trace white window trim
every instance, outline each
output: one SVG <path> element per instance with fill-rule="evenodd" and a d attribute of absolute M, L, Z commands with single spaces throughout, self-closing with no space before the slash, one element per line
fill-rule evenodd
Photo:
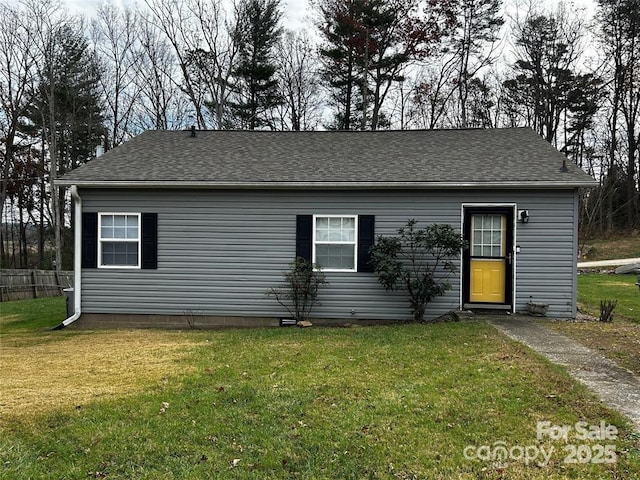
<path fill-rule="evenodd" d="M 98 212 L 98 268 L 103 269 L 141 269 L 142 242 L 141 239 L 142 230 L 141 219 L 141 213 L 137 212 Z M 138 245 L 138 261 L 137 265 L 104 265 L 102 262 L 103 258 L 102 253 L 102 247 L 103 241 L 112 242 L 130 242 L 137 241 Z M 138 236 L 136 240 L 130 238 L 122 239 L 102 238 L 102 220 L 103 216 L 136 216 L 138 223 Z"/>
<path fill-rule="evenodd" d="M 354 242 L 347 242 L 327 241 L 319 242 L 322 244 L 354 244 L 354 259 L 353 268 L 351 269 L 328 268 L 321 266 L 323 272 L 357 272 L 358 246 L 359 241 L 358 234 L 358 215 L 350 214 L 313 214 L 312 235 L 312 263 L 316 265 L 316 222 L 317 218 L 350 218 L 354 219 Z"/>

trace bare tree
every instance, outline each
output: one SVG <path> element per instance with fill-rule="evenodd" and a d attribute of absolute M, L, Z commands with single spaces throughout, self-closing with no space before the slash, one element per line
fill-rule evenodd
<path fill-rule="evenodd" d="M 640 224 L 640 62 L 640 0 L 599 0 L 599 10 L 600 34 L 608 68 L 610 112 L 608 121 L 610 136 L 608 152 L 610 170 L 613 170 L 618 160 L 626 175 L 626 223 L 629 228 Z M 612 212 L 609 212 L 609 227 L 613 226 Z"/>
<path fill-rule="evenodd" d="M 237 30 L 238 26 L 239 10 L 235 1 L 231 3 L 231 11 L 225 10 L 220 2 L 212 2 L 205 0 L 191 0 L 189 7 L 195 18 L 195 22 L 201 35 L 201 46 L 196 50 L 189 52 L 194 56 L 191 66 L 195 71 L 200 84 L 207 94 L 206 106 L 212 111 L 215 120 L 214 127 L 218 129 L 224 128 L 230 123 L 227 119 L 229 112 L 228 105 L 232 92 L 230 79 L 233 73 L 239 51 L 239 39 Z"/>
<path fill-rule="evenodd" d="M 151 14 L 146 18 L 150 23 L 165 35 L 166 40 L 171 44 L 176 61 L 182 75 L 180 86 L 190 101 L 194 110 L 195 121 L 198 128 L 207 128 L 208 123 L 205 117 L 205 99 L 203 94 L 199 89 L 189 68 L 189 63 L 186 52 L 196 49 L 198 44 L 197 32 L 193 25 L 193 18 L 190 11 L 184 1 L 178 0 L 144 0 Z"/>
<path fill-rule="evenodd" d="M 455 56 L 442 56 L 420 69 L 411 92 L 411 97 L 409 111 L 409 117 L 410 125 L 420 128 L 432 129 L 440 127 L 451 127 L 451 121 L 448 117 L 450 102 L 456 90 L 452 85 L 456 69 Z"/>
<path fill-rule="evenodd" d="M 139 39 L 139 56 L 140 60 L 137 65 L 137 71 L 134 79 L 140 92 L 136 105 L 134 117 L 135 128 L 142 130 L 154 129 L 163 130 L 188 127 L 187 120 L 189 108 L 189 101 L 184 94 L 175 78 L 180 76 L 171 47 L 163 33 L 159 32 L 151 23 L 146 21 L 144 17 L 140 16 L 139 21 L 141 28 Z"/>
<path fill-rule="evenodd" d="M 91 26 L 91 34 L 93 42 L 93 47 L 101 64 L 102 72 L 100 79 L 103 99 L 105 103 L 105 118 L 108 124 L 109 137 L 106 142 L 108 148 L 113 148 L 121 143 L 134 133 L 130 130 L 135 106 L 140 94 L 140 84 L 135 82 L 135 78 L 141 58 L 140 52 L 137 46 L 139 39 L 140 27 L 135 13 L 129 9 L 121 9 L 109 4 L 104 4 L 97 10 L 97 15 Z"/>
<path fill-rule="evenodd" d="M 220 2 L 213 2 L 205 0 L 144 0 L 151 13 L 147 20 L 164 34 L 167 40 L 173 48 L 173 53 L 182 77 L 179 85 L 192 103 L 198 128 L 224 128 L 226 108 L 229 96 L 229 81 L 238 47 L 235 32 L 237 13 L 234 3 L 231 14 L 227 12 Z"/>
<path fill-rule="evenodd" d="M 30 18 L 20 9 L 0 3 L 0 129 L 1 141 L 4 145 L 2 168 L 0 212 L 4 212 L 5 201 L 7 197 L 9 176 L 14 160 L 14 153 L 20 142 L 19 135 L 19 125 L 31 103 L 34 95 L 36 66 L 41 61 L 36 52 L 32 51 L 35 32 L 29 22 Z"/>
<path fill-rule="evenodd" d="M 297 33 L 286 30 L 280 41 L 276 60 L 278 64 L 277 74 L 279 82 L 280 94 L 284 101 L 280 107 L 280 117 L 282 121 L 282 128 L 286 130 L 313 130 L 321 121 L 321 110 L 322 102 L 319 75 L 317 71 L 318 61 L 314 48 L 308 35 L 304 33 Z"/>

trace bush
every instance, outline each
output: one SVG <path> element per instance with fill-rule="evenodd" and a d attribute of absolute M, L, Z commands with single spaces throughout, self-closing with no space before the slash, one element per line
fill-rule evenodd
<path fill-rule="evenodd" d="M 375 246 L 371 247 L 372 262 L 379 281 L 387 291 L 398 290 L 405 290 L 411 305 L 414 321 L 423 322 L 427 304 L 435 297 L 442 295 L 452 287 L 446 279 L 457 270 L 453 259 L 458 258 L 465 243 L 460 235 L 449 224 L 433 224 L 421 229 L 416 227 L 417 221 L 410 218 L 405 226 L 398 229 L 399 236 L 395 237 L 378 236 Z"/>
<path fill-rule="evenodd" d="M 604 299 L 600 301 L 600 314 L 599 321 L 609 323 L 613 321 L 613 312 L 617 305 L 617 300 Z"/>
<path fill-rule="evenodd" d="M 286 308 L 289 313 L 298 323 L 302 321 L 308 320 L 313 306 L 319 303 L 317 299 L 319 288 L 323 285 L 328 284 L 319 266 L 313 265 L 301 257 L 297 257 L 294 261 L 289 264 L 289 270 L 282 273 L 285 281 L 279 287 L 271 288 L 265 294 L 274 297 L 279 304 Z"/>

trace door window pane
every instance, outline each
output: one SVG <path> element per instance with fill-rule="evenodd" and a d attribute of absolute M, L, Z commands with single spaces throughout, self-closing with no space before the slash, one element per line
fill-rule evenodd
<path fill-rule="evenodd" d="M 504 255 L 503 233 L 504 225 L 506 224 L 504 215 L 481 214 L 472 216 L 472 256 L 483 257 L 499 257 Z"/>

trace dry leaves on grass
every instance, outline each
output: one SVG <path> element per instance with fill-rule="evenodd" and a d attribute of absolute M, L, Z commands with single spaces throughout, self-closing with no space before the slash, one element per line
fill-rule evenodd
<path fill-rule="evenodd" d="M 148 330 L 114 331 L 94 332 L 64 337 L 43 343 L 22 345 L 18 341 L 14 346 L 5 338 L 0 349 L 0 392 L 0 418 L 11 416 L 27 417 L 62 407 L 73 407 L 101 397 L 111 398 L 130 394 L 164 378 L 189 371 L 189 367 L 180 362 L 198 343 L 180 335 Z"/>
<path fill-rule="evenodd" d="M 596 351 L 600 352 L 621 366 L 628 369 L 637 375 L 640 375 L 640 324 L 621 320 L 615 320 L 610 323 L 605 323 L 595 320 L 589 321 L 587 316 L 582 315 L 575 321 L 548 321 L 544 324 L 570 337 L 582 344 Z"/>

